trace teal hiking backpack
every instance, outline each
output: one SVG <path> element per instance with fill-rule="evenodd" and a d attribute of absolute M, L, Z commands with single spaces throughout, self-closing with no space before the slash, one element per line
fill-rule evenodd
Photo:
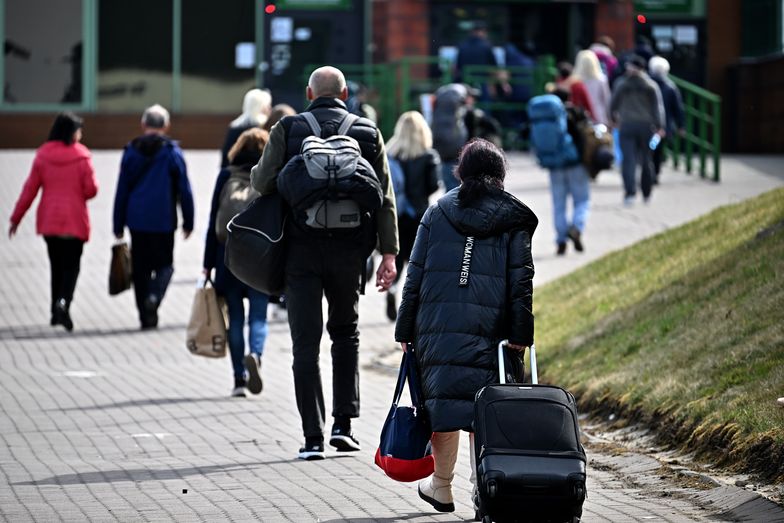
<path fill-rule="evenodd" d="M 580 162 L 577 148 L 567 128 L 567 114 L 563 102 L 555 95 L 547 94 L 534 97 L 530 101 L 528 107 L 531 146 L 534 151 L 541 166 L 547 168 L 561 168 L 576 164 Z"/>

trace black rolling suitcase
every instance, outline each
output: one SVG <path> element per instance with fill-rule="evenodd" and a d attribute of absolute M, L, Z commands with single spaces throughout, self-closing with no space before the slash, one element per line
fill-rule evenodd
<path fill-rule="evenodd" d="M 532 384 L 505 383 L 504 353 L 504 341 L 498 347 L 501 384 L 486 386 L 477 393 L 475 404 L 475 447 L 477 468 L 478 506 L 477 516 L 485 523 L 534 521 L 547 522 L 579 521 L 586 492 L 586 456 L 580 441 L 575 399 L 570 393 L 558 387 L 537 384 L 535 347 L 530 348 Z"/>

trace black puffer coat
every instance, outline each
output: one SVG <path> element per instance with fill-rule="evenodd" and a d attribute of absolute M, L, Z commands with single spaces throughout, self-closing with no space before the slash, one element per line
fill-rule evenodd
<path fill-rule="evenodd" d="M 498 382 L 497 345 L 500 340 L 509 339 L 511 343 L 528 346 L 533 342 L 532 283 L 534 271 L 531 253 L 531 238 L 539 220 L 529 208 L 509 193 L 496 188 L 469 208 L 459 206 L 458 187 L 448 193 L 426 212 L 421 222 L 411 256 L 395 331 L 396 341 L 414 343 L 422 379 L 423 394 L 433 431 L 472 430 L 474 395 L 485 385 Z"/>

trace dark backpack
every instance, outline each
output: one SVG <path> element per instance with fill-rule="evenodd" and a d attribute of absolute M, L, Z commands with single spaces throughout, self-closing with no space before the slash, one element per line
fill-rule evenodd
<path fill-rule="evenodd" d="M 469 138 L 469 133 L 465 121 L 466 109 L 465 105 L 466 91 L 462 85 L 449 84 L 436 90 L 431 123 L 433 138 L 433 145 L 443 160 L 450 160 L 458 157 L 460 151 Z"/>
<path fill-rule="evenodd" d="M 278 191 L 291 208 L 294 221 L 306 231 L 321 232 L 345 231 L 349 233 L 358 231 L 369 222 L 372 214 L 380 208 L 383 202 L 383 194 L 381 185 L 373 168 L 362 155 L 358 141 L 345 134 L 359 117 L 349 113 L 343 119 L 336 134 L 324 138 L 316 118 L 309 112 L 301 113 L 314 133 L 303 141 L 300 153 L 289 160 L 278 175 L 277 182 Z"/>
<path fill-rule="evenodd" d="M 580 159 L 577 148 L 572 137 L 568 132 L 567 115 L 563 102 L 557 96 L 550 94 L 533 97 L 529 103 L 528 110 L 530 130 L 530 141 L 540 165 L 546 168 L 561 168 L 579 163 Z"/>
<path fill-rule="evenodd" d="M 229 167 L 231 174 L 221 190 L 216 217 L 215 230 L 218 241 L 222 243 L 226 243 L 227 233 L 226 226 L 232 218 L 246 208 L 250 202 L 256 199 L 260 194 L 250 186 L 250 172 L 246 170 L 234 167 Z"/>

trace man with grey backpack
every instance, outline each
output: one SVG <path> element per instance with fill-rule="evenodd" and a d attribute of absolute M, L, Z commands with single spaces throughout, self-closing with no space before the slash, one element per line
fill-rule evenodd
<path fill-rule="evenodd" d="M 271 129 L 269 142 L 258 165 L 251 171 L 251 184 L 262 196 L 278 192 L 292 209 L 285 231 L 287 242 L 285 288 L 293 347 L 293 368 L 297 406 L 301 417 L 305 443 L 299 450 L 298 458 L 308 460 L 324 459 L 325 408 L 319 366 L 319 347 L 323 329 L 322 296 L 326 297 L 329 307 L 327 330 L 332 341 L 333 391 L 333 423 L 329 443 L 340 452 L 361 450 L 351 428 L 351 419 L 359 416 L 358 331 L 358 298 L 363 287 L 365 259 L 376 246 L 383 256 L 375 281 L 378 291 L 386 291 L 396 278 L 395 258 L 398 250 L 396 211 L 383 137 L 372 121 L 349 114 L 345 104 L 348 94 L 345 77 L 339 69 L 325 65 L 310 75 L 306 93 L 311 103 L 303 113 L 283 118 Z"/>

